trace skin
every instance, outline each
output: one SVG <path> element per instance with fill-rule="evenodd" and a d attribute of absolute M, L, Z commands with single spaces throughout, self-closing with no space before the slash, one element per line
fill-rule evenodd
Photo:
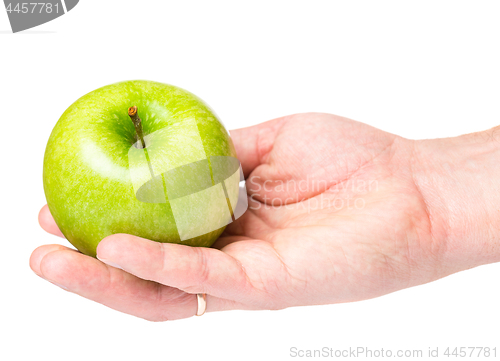
<path fill-rule="evenodd" d="M 364 300 L 432 281 L 459 271 L 500 260 L 500 202 L 498 161 L 500 157 L 500 128 L 453 138 L 417 141 L 405 139 L 348 119 L 328 114 L 309 113 L 289 116 L 230 132 L 246 177 L 250 209 L 238 220 L 229 226 L 212 248 L 191 247 L 177 244 L 163 244 L 125 234 L 116 234 L 104 238 L 98 246 L 96 259 L 59 245 L 47 245 L 37 248 L 31 256 L 30 265 L 36 274 L 68 290 L 117 310 L 153 321 L 171 320 L 193 316 L 197 308 L 196 293 L 207 293 L 207 312 L 236 309 L 281 309 L 292 306 L 326 304 Z M 40 225 L 49 233 L 62 236 L 45 205 L 40 212 Z"/>

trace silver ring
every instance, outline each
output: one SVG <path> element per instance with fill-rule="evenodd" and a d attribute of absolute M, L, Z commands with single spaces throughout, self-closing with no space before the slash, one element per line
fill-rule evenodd
<path fill-rule="evenodd" d="M 197 296 L 197 300 L 198 306 L 196 314 L 196 316 L 201 316 L 205 313 L 207 305 L 206 298 L 206 294 L 204 293 L 198 293 Z"/>

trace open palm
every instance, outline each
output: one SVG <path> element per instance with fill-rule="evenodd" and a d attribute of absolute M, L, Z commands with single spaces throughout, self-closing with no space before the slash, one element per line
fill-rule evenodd
<path fill-rule="evenodd" d="M 443 265 L 440 261 L 444 251 L 440 225 L 431 222 L 425 200 L 414 177 L 415 142 L 376 129 L 358 122 L 332 115 L 312 113 L 295 115 L 277 119 L 252 127 L 230 132 L 248 182 L 249 210 L 239 219 L 230 225 L 212 248 L 197 248 L 173 244 L 161 244 L 129 235 L 118 234 L 105 238 L 97 248 L 98 260 L 60 245 L 42 246 L 33 252 L 30 265 L 37 274 L 69 290 L 118 310 L 151 320 L 177 319 L 194 315 L 197 307 L 195 293 L 207 293 L 208 311 L 232 309 L 279 309 L 292 306 L 347 302 L 375 297 L 404 288 L 428 282 L 456 271 Z M 43 228 L 54 234 L 61 235 L 48 210 L 45 206 L 40 213 L 40 222 Z"/>

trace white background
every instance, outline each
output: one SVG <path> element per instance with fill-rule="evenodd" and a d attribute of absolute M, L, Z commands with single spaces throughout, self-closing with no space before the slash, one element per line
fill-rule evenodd
<path fill-rule="evenodd" d="M 234 311 L 163 323 L 151 323 L 107 308 L 56 287 L 36 276 L 27 265 L 31 250 L 44 243 L 70 243 L 44 233 L 37 224 L 37 213 L 45 201 L 42 183 L 43 154 L 49 134 L 61 114 L 76 99 L 95 88 L 121 80 L 149 79 L 178 85 L 200 96 L 214 108 L 228 128 L 243 127 L 291 113 L 310 111 L 328 112 L 348 117 L 409 138 L 447 137 L 486 129 L 500 124 L 500 3 L 496 1 L 344 1 L 236 1 L 82 0 L 68 15 L 23 33 L 11 34 L 6 12 L 0 9 L 0 116 L 2 209 L 1 218 L 0 360 L 176 360 L 185 359 L 252 360 L 290 360 L 290 348 L 313 349 L 325 346 L 340 349 L 363 346 L 375 349 L 423 349 L 452 346 L 496 346 L 500 357 L 499 264 L 480 267 L 432 283 L 371 300 L 349 304 L 296 308 L 279 311 Z"/>

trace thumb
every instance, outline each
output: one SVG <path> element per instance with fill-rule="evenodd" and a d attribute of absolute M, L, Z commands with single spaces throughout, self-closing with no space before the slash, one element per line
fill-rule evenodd
<path fill-rule="evenodd" d="M 97 248 L 97 258 L 108 265 L 122 269 L 140 278 L 157 282 L 161 284 L 180 289 L 189 293 L 207 293 L 213 296 L 228 299 L 237 299 L 248 294 L 251 290 L 244 270 L 236 259 L 218 249 L 199 247 L 192 247 L 179 244 L 161 243 L 126 234 L 116 234 L 107 237 L 100 242 Z"/>
<path fill-rule="evenodd" d="M 241 163 L 245 178 L 247 178 L 253 170 L 261 164 L 265 163 L 267 156 L 272 149 L 277 134 L 282 125 L 284 124 L 286 117 L 281 117 L 253 126 L 229 131 L 234 144 L 238 158 Z"/>

